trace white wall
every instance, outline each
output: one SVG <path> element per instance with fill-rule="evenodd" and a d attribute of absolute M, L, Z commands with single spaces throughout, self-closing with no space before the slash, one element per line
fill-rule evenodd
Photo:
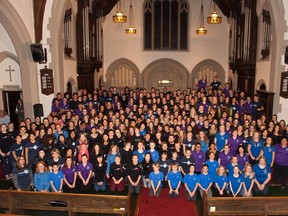
<path fill-rule="evenodd" d="M 0 44 L 0 56 L 5 58 L 1 63 L 0 61 L 0 72 L 1 76 L 0 83 L 0 89 L 3 89 L 4 86 L 17 86 L 21 89 L 21 74 L 20 70 L 19 65 L 15 60 L 8 57 L 6 59 L 5 56 L 7 55 L 1 52 L 7 52 L 16 56 L 16 52 L 12 42 L 6 30 L 0 22 L 0 39 L 1 37 Z M 2 94 L 1 92 L 0 99 L 0 110 L 4 109 L 3 102 Z M 11 66 L 11 69 L 15 71 L 10 73 L 12 74 L 11 75 L 12 81 L 10 81 L 10 74 L 5 70 L 9 69 L 9 66 Z"/>
<path fill-rule="evenodd" d="M 34 25 L 33 5 L 33 0 L 9 0 L 10 2 L 18 13 L 26 27 L 30 35 L 30 39 L 31 37 L 33 42 L 35 40 Z"/>
<path fill-rule="evenodd" d="M 103 26 L 104 30 L 104 74 L 111 63 L 120 58 L 127 58 L 136 64 L 141 73 L 145 67 L 155 60 L 162 58 L 170 58 L 180 62 L 191 72 L 196 65 L 201 61 L 208 58 L 216 61 L 221 64 L 225 71 L 228 72 L 228 55 L 229 33 L 229 26 L 223 14 L 222 24 L 214 25 L 209 25 L 205 23 L 205 26 L 208 31 L 207 36 L 198 36 L 195 32 L 197 28 L 200 8 L 200 1 L 189 0 L 190 7 L 189 28 L 189 50 L 187 51 L 172 52 L 166 51 L 158 52 L 160 51 L 143 51 L 143 20 L 141 19 L 143 16 L 143 8 L 144 0 L 138 0 L 134 2 L 133 8 L 134 12 L 135 24 L 137 31 L 137 35 L 126 35 L 125 30 L 129 24 L 119 24 L 113 23 L 112 18 L 116 11 L 115 7 L 111 13 L 107 16 Z M 210 0 L 204 0 L 204 10 L 205 22 L 209 12 Z M 129 1 L 125 1 L 126 14 L 128 15 Z"/>

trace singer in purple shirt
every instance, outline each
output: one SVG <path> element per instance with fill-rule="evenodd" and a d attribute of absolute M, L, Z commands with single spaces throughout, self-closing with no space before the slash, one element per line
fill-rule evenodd
<path fill-rule="evenodd" d="M 283 137 L 280 144 L 275 145 L 275 155 L 274 174 L 274 178 L 275 182 L 278 182 L 280 180 L 282 190 L 283 189 L 285 189 L 287 185 L 288 171 L 288 145 L 287 138 L 285 137 Z"/>

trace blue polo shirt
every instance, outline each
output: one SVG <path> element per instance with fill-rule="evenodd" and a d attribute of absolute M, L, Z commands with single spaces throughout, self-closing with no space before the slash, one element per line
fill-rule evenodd
<path fill-rule="evenodd" d="M 164 179 L 164 175 L 160 170 L 160 172 L 156 174 L 155 172 L 151 172 L 149 175 L 149 180 L 153 181 L 154 188 L 156 188 L 159 182 L 162 182 Z M 160 183 L 160 187 L 162 187 L 162 183 Z"/>
<path fill-rule="evenodd" d="M 199 183 L 199 176 L 196 174 L 195 173 L 192 175 L 189 173 L 185 175 L 183 181 L 184 184 L 188 184 L 187 185 L 190 191 L 193 191 L 196 186 L 197 183 Z"/>
<path fill-rule="evenodd" d="M 253 166 L 253 170 L 255 174 L 255 177 L 260 184 L 262 184 L 267 178 L 269 173 L 271 173 L 271 170 L 269 165 L 266 165 L 266 167 L 262 169 L 259 166 L 259 164 L 257 164 Z"/>
<path fill-rule="evenodd" d="M 199 176 L 199 182 L 202 187 L 206 189 L 207 189 L 209 185 L 212 181 L 212 177 L 209 173 L 205 175 L 202 173 L 200 173 Z"/>
<path fill-rule="evenodd" d="M 172 188 L 172 189 L 176 189 L 180 181 L 181 182 L 182 180 L 182 176 L 180 172 L 178 171 L 174 173 L 173 171 L 170 171 L 168 174 L 167 178 L 168 182 L 169 180 Z"/>
<path fill-rule="evenodd" d="M 234 193 L 236 193 L 238 190 L 240 186 L 243 181 L 243 179 L 241 175 L 240 175 L 237 177 L 233 176 L 235 175 L 231 175 L 228 177 L 229 181 L 229 182 L 232 188 Z"/>
<path fill-rule="evenodd" d="M 217 183 L 221 190 L 223 187 L 225 182 L 226 184 L 228 180 L 228 177 L 226 176 L 220 176 L 218 175 L 214 178 L 214 182 Z"/>

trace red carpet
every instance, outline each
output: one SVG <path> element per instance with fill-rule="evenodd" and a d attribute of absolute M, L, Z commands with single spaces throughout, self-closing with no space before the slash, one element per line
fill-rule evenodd
<path fill-rule="evenodd" d="M 182 186 L 180 190 L 180 196 L 177 198 L 170 198 L 168 195 L 168 189 L 166 188 L 162 188 L 161 194 L 159 198 L 154 197 L 150 197 L 149 193 L 149 189 L 145 188 L 142 188 L 139 196 L 137 205 L 138 209 L 136 209 L 135 214 L 137 216 L 174 216 L 178 215 L 185 216 L 198 216 L 197 208 L 195 203 L 191 201 L 187 201 L 185 195 L 184 187 Z"/>

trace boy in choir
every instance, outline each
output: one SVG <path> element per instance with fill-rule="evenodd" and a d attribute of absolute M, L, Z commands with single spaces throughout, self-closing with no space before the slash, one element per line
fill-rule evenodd
<path fill-rule="evenodd" d="M 57 162 L 55 162 L 52 166 L 52 171 L 49 176 L 51 191 L 51 192 L 62 193 L 62 191 L 64 175 L 60 170 L 59 172 L 59 166 Z"/>
<path fill-rule="evenodd" d="M 182 175 L 181 174 L 178 170 L 178 165 L 175 163 L 174 162 L 171 166 L 171 170 L 172 169 L 168 174 L 167 178 L 169 187 L 169 196 L 177 198 L 179 195 L 179 191 L 182 179 Z"/>
<path fill-rule="evenodd" d="M 149 175 L 150 185 L 151 185 L 150 190 L 150 196 L 152 197 L 154 196 L 159 197 L 160 195 L 161 190 L 162 186 L 162 182 L 164 179 L 164 174 L 160 171 L 160 167 L 158 163 L 157 162 L 153 164 L 153 173 L 152 171 Z"/>

